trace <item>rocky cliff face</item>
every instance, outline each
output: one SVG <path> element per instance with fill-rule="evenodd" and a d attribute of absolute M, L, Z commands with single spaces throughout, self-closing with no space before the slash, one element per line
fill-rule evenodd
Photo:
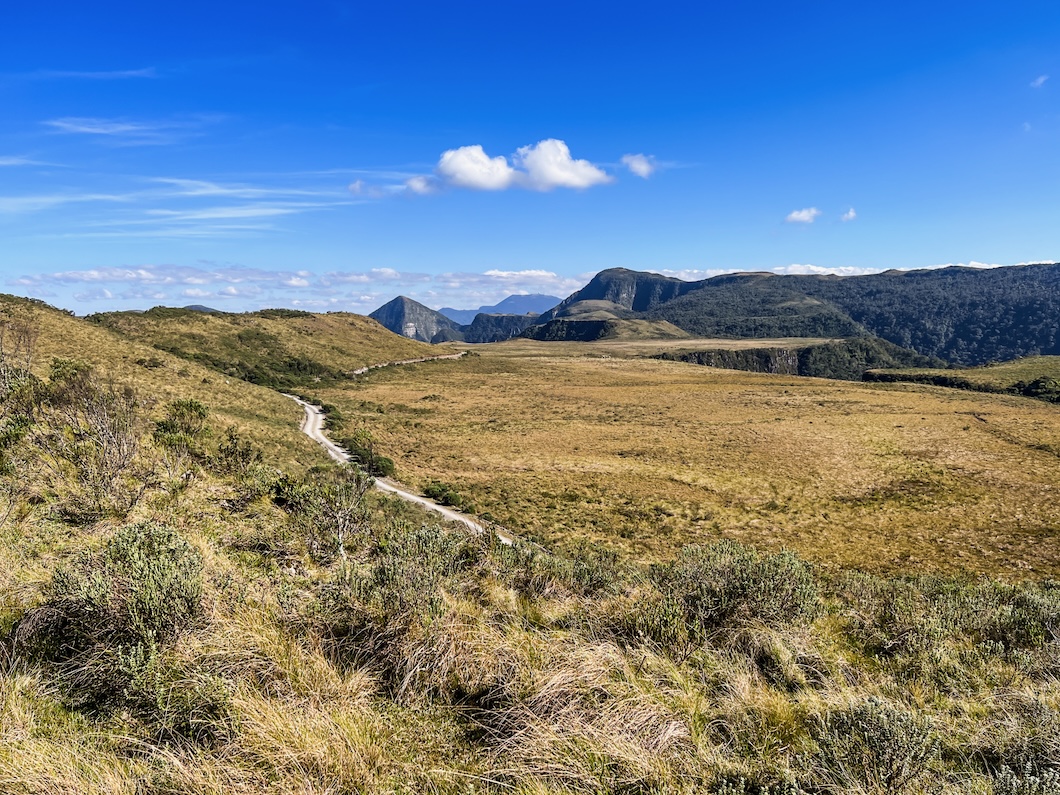
<path fill-rule="evenodd" d="M 516 315 L 508 314 L 489 314 L 481 313 L 476 316 L 471 324 L 464 329 L 464 341 L 471 343 L 481 343 L 503 341 L 518 336 L 529 327 L 537 322 L 537 314 Z"/>
<path fill-rule="evenodd" d="M 409 338 L 425 342 L 431 342 L 437 337 L 459 338 L 461 330 L 460 326 L 439 313 L 407 297 L 399 296 L 368 315 L 390 331 Z"/>
<path fill-rule="evenodd" d="M 698 286 L 698 282 L 687 282 L 653 273 L 631 271 L 622 268 L 602 270 L 583 288 L 570 296 L 553 309 L 543 314 L 539 320 L 542 324 L 567 315 L 570 308 L 576 304 L 586 301 L 605 301 L 636 312 L 644 312 L 684 294 Z"/>

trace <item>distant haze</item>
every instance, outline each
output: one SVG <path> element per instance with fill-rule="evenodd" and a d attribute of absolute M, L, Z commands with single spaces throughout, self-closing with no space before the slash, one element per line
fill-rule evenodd
<path fill-rule="evenodd" d="M 525 314 L 529 313 L 540 314 L 545 312 L 559 304 L 562 299 L 556 296 L 539 294 L 512 295 L 491 306 L 481 306 L 476 309 L 468 309 L 464 310 L 445 307 L 438 310 L 441 314 L 461 324 L 470 324 L 478 313 L 493 314 Z"/>

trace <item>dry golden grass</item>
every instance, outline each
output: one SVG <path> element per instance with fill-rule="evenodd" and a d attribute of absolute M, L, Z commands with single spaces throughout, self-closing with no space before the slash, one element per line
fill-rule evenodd
<path fill-rule="evenodd" d="M 1004 390 L 1021 381 L 1029 383 L 1041 378 L 1060 378 L 1060 356 L 1031 356 L 1008 362 L 1004 362 L 980 367 L 957 369 L 883 369 L 878 372 L 915 376 L 922 375 L 945 376 L 962 379 L 976 385 L 980 384 Z"/>
<path fill-rule="evenodd" d="M 168 349 L 179 349 L 188 353 L 216 355 L 222 358 L 243 357 L 251 360 L 261 357 L 290 355 L 309 359 L 339 371 L 349 371 L 380 363 L 433 355 L 436 351 L 432 346 L 392 333 L 370 318 L 350 313 L 304 314 L 284 315 L 281 310 L 275 313 L 220 314 L 173 310 L 153 311 L 145 313 L 110 313 L 100 316 L 102 322 L 125 337 L 149 345 L 158 345 Z M 269 351 L 269 344 L 277 345 L 277 351 Z"/>
<path fill-rule="evenodd" d="M 886 571 L 971 571 L 1015 578 L 1060 574 L 1060 544 L 1054 531 L 1060 521 L 1060 414 L 1039 401 L 918 386 L 851 383 L 726 371 L 679 363 L 627 358 L 659 343 L 535 343 L 523 340 L 475 348 L 476 356 L 376 372 L 348 388 L 323 390 L 320 396 L 372 431 L 380 451 L 396 460 L 400 477 L 410 482 L 445 481 L 506 527 L 562 546 L 586 540 L 619 547 L 640 558 L 666 558 L 684 544 L 728 537 L 766 547 L 787 547 L 823 565 Z"/>
<path fill-rule="evenodd" d="M 52 358 L 70 358 L 90 363 L 104 377 L 135 388 L 140 395 L 151 402 L 153 414 L 160 414 L 163 405 L 173 399 L 197 398 L 211 410 L 211 426 L 221 429 L 231 425 L 261 448 L 271 460 L 290 462 L 297 468 L 324 462 L 326 457 L 315 444 L 299 432 L 302 410 L 295 404 L 275 391 L 223 376 L 215 371 L 118 335 L 98 325 L 54 309 L 7 296 L 0 296 L 0 319 L 28 323 L 39 332 L 33 369 L 41 377 L 46 376 Z M 137 364 L 138 360 L 158 359 L 162 365 L 150 368 Z"/>

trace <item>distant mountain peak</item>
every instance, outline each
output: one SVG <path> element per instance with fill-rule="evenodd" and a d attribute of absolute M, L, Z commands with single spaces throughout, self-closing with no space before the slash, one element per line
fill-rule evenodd
<path fill-rule="evenodd" d="M 459 338 L 460 326 L 440 313 L 406 296 L 398 296 L 372 312 L 369 316 L 391 331 L 406 337 L 429 343 L 438 336 Z"/>
<path fill-rule="evenodd" d="M 458 323 L 466 325 L 472 323 L 478 314 L 520 315 L 535 314 L 540 314 L 556 306 L 562 300 L 558 297 L 542 294 L 516 294 L 511 295 L 494 305 L 464 310 L 447 307 L 438 310 L 441 314 Z"/>

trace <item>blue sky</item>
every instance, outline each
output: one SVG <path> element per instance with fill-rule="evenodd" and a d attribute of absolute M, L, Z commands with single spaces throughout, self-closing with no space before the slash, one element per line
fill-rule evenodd
<path fill-rule="evenodd" d="M 619 266 L 697 278 L 732 270 L 856 273 L 957 263 L 1003 264 L 1060 260 L 1060 2 L 727 3 L 580 3 L 272 2 L 59 2 L 8 4 L 0 16 L 0 289 L 83 312 L 203 303 L 234 311 L 271 306 L 368 312 L 400 292 L 434 306 L 477 307 L 516 292 L 570 293 L 600 269 Z"/>

